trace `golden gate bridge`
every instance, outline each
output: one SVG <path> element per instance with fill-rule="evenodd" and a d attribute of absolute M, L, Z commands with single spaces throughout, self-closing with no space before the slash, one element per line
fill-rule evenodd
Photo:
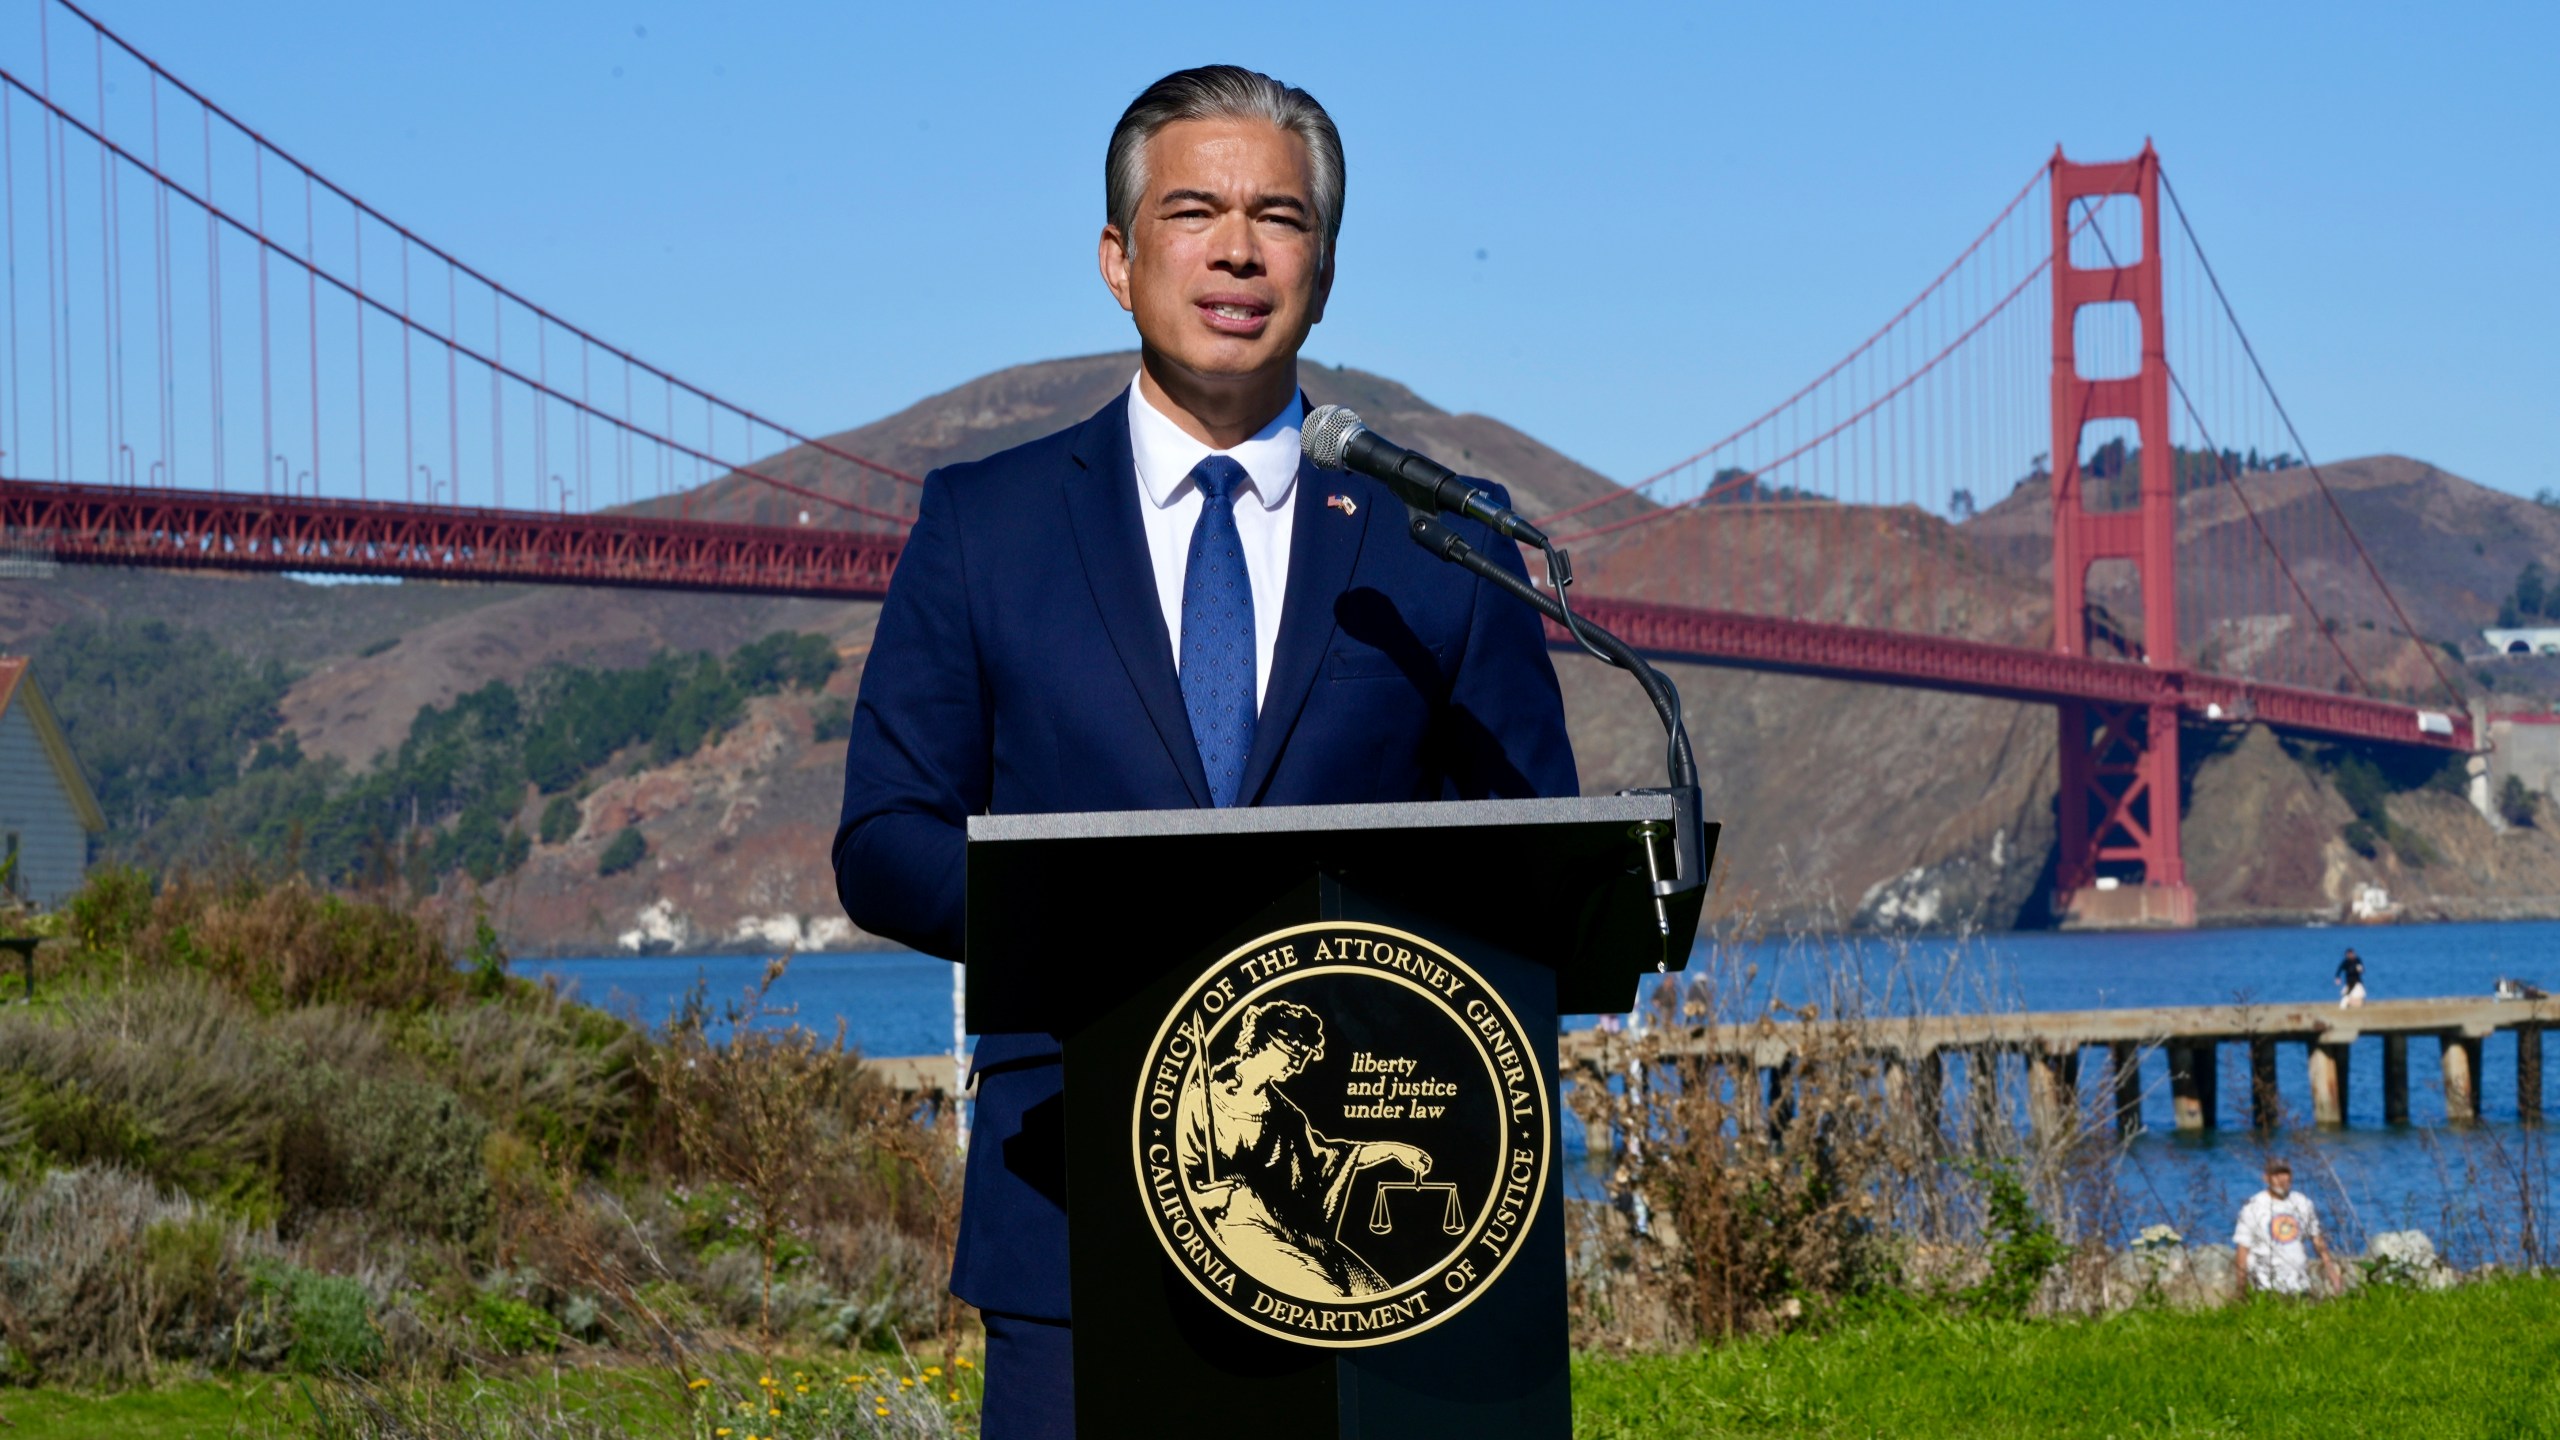
<path fill-rule="evenodd" d="M 1832 366 L 1739 429 L 1643 480 L 1539 518 L 1581 558 L 1576 607 L 1652 657 L 2052 704 L 2061 725 L 2060 888 L 2066 901 L 2112 896 L 2120 918 L 2191 924 L 2176 807 L 2180 727 L 2258 723 L 2309 736 L 2467 752 L 2475 741 L 2460 691 L 2367 552 L 2269 380 L 2157 154 L 2088 165 L 2055 153 L 1916 297 Z M 0 547 L 63 562 L 875 598 L 885 594 L 922 481 L 684 380 L 540 305 L 332 182 L 66 0 L 40 0 L 0 29 L 0 197 L 7 277 L 0 355 Z M 693 513 L 713 481 L 768 496 L 759 525 Z"/>

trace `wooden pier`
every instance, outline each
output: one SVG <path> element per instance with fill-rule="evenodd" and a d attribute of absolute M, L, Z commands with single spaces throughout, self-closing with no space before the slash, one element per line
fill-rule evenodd
<path fill-rule="evenodd" d="M 2446 1116 L 2457 1123 L 2478 1118 L 2482 1041 L 2501 1029 L 2515 1033 L 2518 1116 L 2529 1123 L 2542 1118 L 2542 1031 L 2560 1024 L 2560 1002 L 2460 998 L 2381 1001 L 2348 1010 L 2328 1004 L 2245 1004 L 1885 1018 L 1850 1024 L 1811 1022 L 1826 1045 L 1847 1044 L 1882 1058 L 1888 1082 L 1935 1107 L 1944 1090 L 1946 1056 L 1961 1056 L 1977 1099 L 1997 1103 L 1999 1069 L 2010 1056 L 2025 1066 L 2029 1121 L 2040 1129 L 2077 1114 L 2086 1054 L 2100 1051 L 2116 1125 L 2125 1133 L 2144 1127 L 2141 1056 L 2147 1049 L 2165 1052 L 2174 1128 L 2205 1131 L 2217 1125 L 2223 1046 L 2245 1046 L 2252 1121 L 2262 1129 L 2279 1123 L 2278 1075 L 2286 1048 L 2299 1047 L 2318 1126 L 2347 1125 L 2350 1064 L 2360 1039 L 2378 1039 L 2384 1124 L 2407 1124 L 2409 1113 L 2408 1043 L 2413 1036 L 2438 1046 Z M 1810 1037 L 1806 1023 L 1777 1022 L 1686 1028 L 1651 1039 L 1659 1054 L 1703 1057 L 1760 1078 L 1771 1089 Z M 1563 1035 L 1559 1062 L 1567 1078 L 1596 1083 L 1624 1069 L 1634 1037 L 1624 1032 L 1581 1030 Z"/>
<path fill-rule="evenodd" d="M 2477 1119 L 2483 1040 L 2501 1030 L 2515 1033 L 2518 1116 L 2529 1123 L 2543 1118 L 2543 1031 L 2560 1025 L 2560 1002 L 2460 998 L 2380 1001 L 2348 1010 L 2331 1003 L 2199 1006 L 1975 1014 L 1877 1019 L 1848 1026 L 1848 1043 L 1883 1059 L 1888 1083 L 1932 1108 L 1944 1102 L 1946 1056 L 1963 1056 L 1974 1105 L 1997 1109 L 2002 1064 L 2024 1064 L 2029 1122 L 2042 1129 L 2077 1115 L 2084 1079 L 2103 1080 L 2120 1132 L 2144 1127 L 2141 1056 L 2151 1049 L 2165 1053 L 2173 1124 L 2178 1130 L 2203 1131 L 2217 1126 L 2224 1046 L 2245 1046 L 2252 1122 L 2265 1129 L 2279 1122 L 2278 1077 L 2287 1049 L 2298 1046 L 2318 1126 L 2347 1125 L 2350 1066 L 2360 1040 L 2377 1039 L 2383 1114 L 2365 1119 L 2398 1126 L 2409 1119 L 2409 1041 L 2414 1037 L 2437 1046 L 2446 1116 L 2457 1123 Z M 1808 1026 L 1794 1021 L 1683 1028 L 1656 1043 L 1662 1055 L 1703 1057 L 1760 1076 L 1763 1093 L 1772 1093 L 1806 1041 Z M 1587 1028 L 1559 1037 L 1562 1078 L 1594 1084 L 1624 1070 L 1635 1036 Z M 867 1063 L 892 1084 L 914 1093 L 948 1094 L 956 1075 L 948 1054 L 870 1059 Z M 1828 1045 L 1841 1043 L 1838 1022 L 1812 1022 Z"/>

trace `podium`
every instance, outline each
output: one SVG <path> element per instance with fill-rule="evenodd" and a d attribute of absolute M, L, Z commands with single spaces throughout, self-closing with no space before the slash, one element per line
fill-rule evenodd
<path fill-rule="evenodd" d="M 1556 1042 L 1558 1014 L 1629 1009 L 1643 973 L 1684 965 L 1704 891 L 1671 897 L 1665 936 L 1649 883 L 1647 844 L 1676 818 L 1669 796 L 1636 794 L 1569 799 L 973 817 L 969 822 L 966 1023 L 973 1033 L 1046 1032 L 1061 1040 L 1078 1433 L 1120 1440 L 1142 1437 L 1567 1437 L 1571 1423 Z"/>

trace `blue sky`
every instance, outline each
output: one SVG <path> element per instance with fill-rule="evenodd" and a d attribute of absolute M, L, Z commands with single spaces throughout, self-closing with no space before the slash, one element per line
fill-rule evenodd
<path fill-rule="evenodd" d="M 1654 470 L 1730 429 L 1837 358 L 1932 277 L 2051 153 L 2120 158 L 2152 138 L 2315 455 L 2405 452 L 2509 491 L 2560 488 L 2553 256 L 2560 253 L 2560 187 L 2551 184 L 2560 6 L 2521 5 L 1340 6 L 1269 7 L 898 5 L 449 0 L 429 7 L 267 0 L 254 7 L 98 0 L 98 14 L 147 53 L 379 208 L 561 313 L 696 381 L 813 432 L 860 423 L 1005 364 L 1128 346 L 1132 332 L 1094 275 L 1102 141 L 1126 100 L 1164 70 L 1215 59 L 1254 65 L 1310 88 L 1345 130 L 1352 178 L 1336 297 L 1308 353 L 1392 375 L 1444 407 L 1497 414 L 1622 480 Z"/>

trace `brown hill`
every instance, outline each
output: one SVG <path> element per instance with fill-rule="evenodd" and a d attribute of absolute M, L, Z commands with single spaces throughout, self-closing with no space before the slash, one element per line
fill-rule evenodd
<path fill-rule="evenodd" d="M 2478 652 L 2478 630 L 2493 623 L 2525 564 L 2560 562 L 2560 511 L 2403 457 L 2385 455 L 2323 465 L 2320 474 L 2338 505 L 2334 515 L 2307 468 L 2249 475 L 2244 482 L 2249 508 L 2226 486 L 2206 486 L 2182 496 L 2179 504 L 2180 606 L 2189 619 L 2191 659 L 2206 666 L 2246 664 L 2303 683 L 2334 684 L 2342 672 L 2328 641 L 2316 634 L 2266 562 L 2258 527 L 2277 537 L 2304 592 L 2321 614 L 2337 623 L 2336 638 L 2369 680 L 2382 689 L 2441 695 L 2431 657 L 2394 633 L 2399 625 L 2335 516 L 2341 513 L 2391 587 L 2423 643 Z M 1990 560 L 2026 576 L 2050 577 L 2049 483 L 2039 475 L 1961 527 L 1966 537 Z M 2139 638 L 2139 599 L 2129 575 L 2101 572 L 2096 589 L 2128 635 Z M 2246 588 L 2232 583 L 2243 572 L 2255 578 Z"/>
<path fill-rule="evenodd" d="M 886 418 L 822 438 L 823 445 L 918 476 L 940 465 L 982 458 L 1087 418 L 1126 388 L 1136 371 L 1138 355 L 1132 350 L 1010 367 L 930 397 Z M 1504 483 L 1523 514 L 1542 514 L 1616 491 L 1617 484 L 1496 418 L 1443 411 L 1397 382 L 1358 369 L 1306 362 L 1300 380 L 1313 405 L 1348 405 L 1377 431 L 1474 475 Z M 861 468 L 814 446 L 801 444 L 755 464 L 757 473 L 895 514 L 913 513 L 915 486 Z M 685 496 L 631 506 L 633 512 L 769 524 L 795 524 L 810 502 L 736 472 Z M 1591 511 L 1592 524 L 1652 506 L 1631 496 Z M 812 516 L 814 523 L 876 528 L 877 522 L 836 511 Z"/>

